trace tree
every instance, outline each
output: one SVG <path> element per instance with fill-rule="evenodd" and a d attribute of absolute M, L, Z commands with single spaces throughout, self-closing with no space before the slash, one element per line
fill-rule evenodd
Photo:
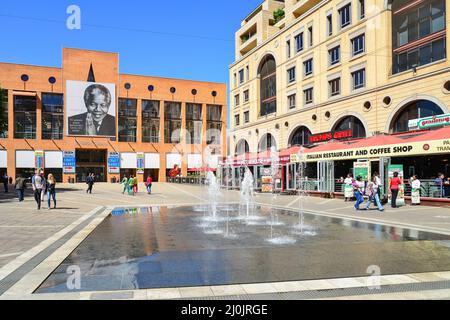
<path fill-rule="evenodd" d="M 0 137 L 4 137 L 6 135 L 8 128 L 8 120 L 7 109 L 4 108 L 8 106 L 3 102 L 7 99 L 6 93 L 0 86 Z"/>
<path fill-rule="evenodd" d="M 283 19 L 285 15 L 285 11 L 281 8 L 277 9 L 277 10 L 273 12 L 273 16 L 276 23 Z"/>

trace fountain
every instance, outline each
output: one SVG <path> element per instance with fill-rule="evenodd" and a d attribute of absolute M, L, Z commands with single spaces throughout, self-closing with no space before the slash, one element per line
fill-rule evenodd
<path fill-rule="evenodd" d="M 254 193 L 253 187 L 254 185 L 254 180 L 253 175 L 247 166 L 245 169 L 244 177 L 241 184 L 240 196 L 243 203 L 244 201 L 246 208 L 246 217 L 249 218 L 250 216 L 250 203 Z"/>

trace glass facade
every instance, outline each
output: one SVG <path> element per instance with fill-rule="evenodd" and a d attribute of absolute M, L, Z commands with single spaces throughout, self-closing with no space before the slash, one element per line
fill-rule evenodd
<path fill-rule="evenodd" d="M 201 144 L 202 140 L 202 105 L 200 104 L 186 103 L 186 128 L 187 132 L 186 143 L 189 144 Z"/>
<path fill-rule="evenodd" d="M 277 103 L 276 92 L 277 88 L 276 83 L 276 66 L 274 58 L 271 56 L 266 56 L 263 61 L 260 68 L 260 91 L 261 97 L 260 116 L 265 116 L 269 114 L 275 113 L 277 109 Z"/>
<path fill-rule="evenodd" d="M 222 122 L 222 106 L 218 105 L 207 105 L 207 144 L 214 144 L 219 145 L 221 144 Z"/>
<path fill-rule="evenodd" d="M 151 143 L 160 143 L 160 102 L 152 100 L 142 100 L 142 142 Z"/>
<path fill-rule="evenodd" d="M 19 139 L 36 139 L 36 96 L 23 96 L 15 95 L 14 98 L 14 138 Z"/>
<path fill-rule="evenodd" d="M 352 138 L 365 138 L 366 136 L 366 131 L 363 124 L 360 119 L 354 116 L 347 116 L 339 121 L 335 126 L 333 130 L 335 131 L 339 131 L 352 130 L 353 136 L 352 134 Z"/>
<path fill-rule="evenodd" d="M 165 102 L 164 118 L 165 120 L 164 127 L 165 133 L 164 131 L 165 138 L 164 136 L 165 143 L 177 144 L 181 142 L 181 125 L 182 121 L 181 116 L 181 103 L 175 102 Z"/>
<path fill-rule="evenodd" d="M 446 25 L 445 17 L 446 15 L 445 0 L 435 0 L 433 1 L 419 1 L 412 5 L 407 1 L 394 1 L 392 9 L 393 33 L 393 74 L 408 70 L 446 58 L 446 35 L 445 31 Z"/>
<path fill-rule="evenodd" d="M 42 95 L 42 139 L 47 140 L 62 140 L 64 133 L 63 129 L 64 119 L 64 99 L 62 94 L 52 94 L 46 93 Z"/>
<path fill-rule="evenodd" d="M 129 99 L 119 98 L 118 117 L 118 124 L 119 142 L 137 142 L 137 99 Z"/>
<path fill-rule="evenodd" d="M 299 146 L 308 145 L 309 143 L 309 136 L 311 135 L 311 131 L 307 128 L 303 126 L 299 127 L 299 129 L 298 127 L 292 135 L 290 141 L 290 146 L 294 146 L 298 145 Z"/>
<path fill-rule="evenodd" d="M 418 100 L 409 104 L 402 109 L 396 116 L 392 122 L 390 129 L 391 133 L 398 133 L 405 132 L 409 131 L 409 121 L 411 120 L 443 114 L 442 109 L 437 105 L 431 101 L 427 100 Z"/>
<path fill-rule="evenodd" d="M 2 89 L 0 89 L 0 104 L 1 108 L 0 109 L 2 113 L 1 115 L 0 113 L 0 138 L 8 138 L 8 90 Z"/>

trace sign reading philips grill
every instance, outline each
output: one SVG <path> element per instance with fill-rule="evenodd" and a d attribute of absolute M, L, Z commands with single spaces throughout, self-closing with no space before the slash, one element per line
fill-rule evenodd
<path fill-rule="evenodd" d="M 340 140 L 350 138 L 354 135 L 352 130 L 345 130 L 343 131 L 337 131 L 322 133 L 317 134 L 309 136 L 309 142 L 312 144 L 322 142 L 326 142 L 334 139 L 336 140 Z"/>
<path fill-rule="evenodd" d="M 440 127 L 450 125 L 450 114 L 441 114 L 443 115 L 438 115 L 409 121 L 409 128 L 412 129 L 416 128 L 421 129 L 426 129 L 436 127 Z"/>

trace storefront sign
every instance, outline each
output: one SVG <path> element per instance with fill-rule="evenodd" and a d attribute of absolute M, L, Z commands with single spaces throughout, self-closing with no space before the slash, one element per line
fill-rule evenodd
<path fill-rule="evenodd" d="M 145 165 L 145 157 L 144 153 L 137 153 L 137 172 L 138 174 L 142 174 L 144 173 Z"/>
<path fill-rule="evenodd" d="M 35 168 L 44 168 L 44 151 L 35 151 Z"/>
<path fill-rule="evenodd" d="M 352 130 L 346 130 L 344 131 L 335 131 L 316 134 L 309 136 L 309 142 L 312 144 L 316 143 L 329 141 L 334 139 L 336 140 L 340 140 L 350 138 L 354 135 Z"/>
<path fill-rule="evenodd" d="M 108 173 L 113 174 L 121 173 L 120 172 L 120 154 L 116 152 L 109 152 L 108 155 Z"/>
<path fill-rule="evenodd" d="M 409 128 L 412 129 L 429 129 L 429 128 L 445 126 L 450 125 L 450 114 L 444 114 L 442 115 L 437 115 L 435 116 L 418 119 L 412 120 L 409 121 Z"/>
<path fill-rule="evenodd" d="M 64 151 L 63 154 L 63 172 L 66 174 L 72 174 L 76 173 L 76 159 L 75 152 L 73 151 Z"/>
<path fill-rule="evenodd" d="M 366 162 L 355 162 L 354 165 L 354 177 L 356 178 L 359 176 L 361 176 L 363 180 L 364 181 L 368 181 L 368 180 L 370 176 L 371 165 L 369 161 L 364 161 Z"/>
<path fill-rule="evenodd" d="M 388 187 L 390 184 L 390 182 L 393 177 L 394 173 L 394 172 L 398 172 L 400 174 L 398 176 L 400 180 L 404 181 L 404 172 L 403 165 L 390 165 L 388 168 L 388 176 L 389 180 Z M 400 184 L 398 194 L 396 202 L 397 206 L 404 206 L 405 204 L 405 184 Z M 391 204 L 391 194 L 389 194 L 388 197 L 389 204 Z"/>
<path fill-rule="evenodd" d="M 263 165 L 263 166 L 267 165 L 271 165 L 273 159 L 269 158 L 255 158 L 253 159 L 245 159 L 235 160 L 230 164 L 233 166 L 254 166 Z M 281 164 L 285 164 L 290 162 L 291 161 L 291 157 L 292 156 L 288 155 L 287 156 L 283 156 L 277 157 L 276 162 L 276 163 Z M 227 163 L 222 163 L 222 166 L 227 165 Z"/>

